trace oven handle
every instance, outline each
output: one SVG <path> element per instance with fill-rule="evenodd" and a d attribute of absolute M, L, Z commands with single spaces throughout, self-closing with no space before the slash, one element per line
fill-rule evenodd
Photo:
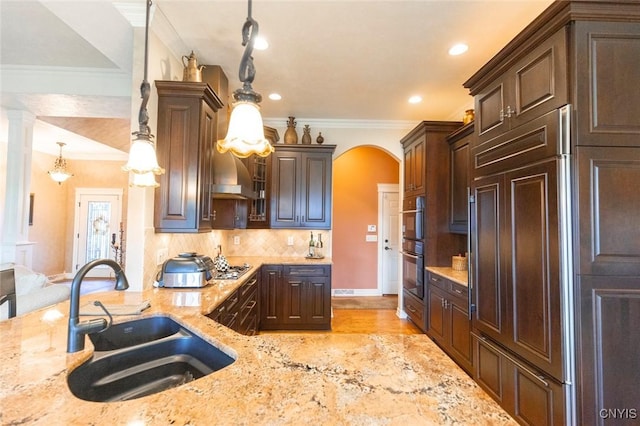
<path fill-rule="evenodd" d="M 403 255 L 416 259 L 420 259 L 419 258 L 424 256 L 421 255 L 416 255 L 412 253 L 404 252 L 406 251 L 404 251 L 399 252 Z"/>

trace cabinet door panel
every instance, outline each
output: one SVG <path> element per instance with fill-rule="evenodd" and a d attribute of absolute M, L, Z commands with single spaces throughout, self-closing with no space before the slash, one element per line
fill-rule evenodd
<path fill-rule="evenodd" d="M 637 277 L 612 277 L 580 276 L 578 280 L 578 294 L 581 299 L 578 316 L 576 320 L 580 330 L 578 335 L 580 347 L 577 369 L 579 376 L 578 400 L 580 405 L 581 424 L 609 424 L 600 416 L 601 410 L 618 409 L 639 409 L 640 393 L 638 386 L 640 382 L 640 370 L 638 366 L 640 351 L 640 338 L 638 338 L 638 324 L 640 324 L 640 283 Z M 637 424 L 637 418 L 640 414 L 636 412 L 634 417 L 619 418 L 619 424 Z"/>
<path fill-rule="evenodd" d="M 637 148 L 611 148 L 577 147 L 577 159 L 579 171 L 579 182 L 580 254 L 580 264 L 579 269 L 581 274 L 604 275 L 640 275 L 640 226 L 638 226 L 638 212 L 640 212 L 640 192 L 636 189 L 640 178 L 640 154 Z"/>
<path fill-rule="evenodd" d="M 325 323 L 331 316 L 331 303 L 330 282 L 330 278 L 326 277 L 309 277 L 307 284 L 306 293 L 305 297 L 307 301 L 305 308 L 306 321 L 310 323 Z"/>
<path fill-rule="evenodd" d="M 273 177 L 271 214 L 272 214 L 272 225 L 287 226 L 295 225 L 300 220 L 297 217 L 298 193 L 299 159 L 296 155 L 289 155 L 285 153 L 279 154 L 275 152 L 272 165 Z"/>
<path fill-rule="evenodd" d="M 502 115 L 505 109 L 506 84 L 504 80 L 498 80 L 496 83 L 477 95 L 475 99 L 476 117 L 478 134 L 484 139 L 489 138 L 494 135 L 505 130 L 506 125 Z"/>
<path fill-rule="evenodd" d="M 451 154 L 451 197 L 449 229 L 452 232 L 463 233 L 467 234 L 468 208 L 468 196 L 467 191 L 469 183 L 468 177 L 469 169 L 469 160 L 470 150 L 469 137 L 452 147 Z"/>
<path fill-rule="evenodd" d="M 451 327 L 450 332 L 450 350 L 454 358 L 467 372 L 471 373 L 472 367 L 473 356 L 471 338 L 471 323 L 468 316 L 468 311 L 465 300 L 450 298 L 450 302 L 449 306 Z"/>
<path fill-rule="evenodd" d="M 577 74 L 577 93 L 578 105 L 585 105 L 577 111 L 578 137 L 577 144 L 582 145 L 621 146 L 637 146 L 640 135 L 640 86 L 628 82 L 640 81 L 640 70 L 637 59 L 640 55 L 640 23 L 610 22 L 576 22 L 575 27 L 577 40 L 584 40 L 576 45 L 577 68 L 585 71 Z"/>
<path fill-rule="evenodd" d="M 284 311 L 283 320 L 285 324 L 296 324 L 302 322 L 305 308 L 303 289 L 304 282 L 302 280 L 285 277 L 284 288 L 285 292 L 284 297 Z"/>
<path fill-rule="evenodd" d="M 429 306 L 428 313 L 428 322 L 427 334 L 432 338 L 445 346 L 447 344 L 446 337 L 446 324 L 448 321 L 448 316 L 444 306 L 444 303 L 446 296 L 434 287 L 429 286 L 428 293 L 428 298 L 426 302 Z"/>
<path fill-rule="evenodd" d="M 426 148 L 426 143 L 424 140 L 420 140 L 414 145 L 413 150 L 413 191 L 418 194 L 422 194 L 425 190 L 425 182 L 426 174 L 425 170 Z"/>
<path fill-rule="evenodd" d="M 304 197 L 300 200 L 302 204 L 300 211 L 301 216 L 300 220 L 304 226 L 330 225 L 331 183 L 331 158 L 311 154 L 302 156 L 303 168 L 302 185 Z"/>
<path fill-rule="evenodd" d="M 475 204 L 472 210 L 472 226 L 475 230 L 475 235 L 473 251 L 476 255 L 473 261 L 473 295 L 476 307 L 476 312 L 473 326 L 497 337 L 503 332 L 503 314 L 506 301 L 505 285 L 502 281 L 502 262 L 500 237 L 503 218 L 503 177 L 499 176 L 480 179 L 473 184 L 472 192 L 475 200 Z"/>
<path fill-rule="evenodd" d="M 204 101 L 201 101 L 200 133 L 202 140 L 201 154 L 199 157 L 199 165 L 201 182 L 213 182 L 213 157 L 216 147 L 217 139 L 217 121 L 213 109 L 209 108 Z M 199 189 L 198 210 L 200 224 L 200 228 L 212 228 L 212 196 L 210 184 L 201 184 Z"/>
<path fill-rule="evenodd" d="M 507 308 L 512 307 L 510 327 L 509 333 L 512 337 L 512 349 L 540 368 L 551 373 L 561 381 L 562 378 L 561 346 L 562 342 L 561 335 L 559 244 L 558 239 L 557 164 L 555 159 L 545 163 L 507 174 L 507 181 L 509 185 L 506 204 L 509 212 L 506 222 L 509 238 L 505 252 L 509 286 Z"/>
<path fill-rule="evenodd" d="M 260 291 L 261 295 L 260 308 L 261 319 L 260 324 L 261 328 L 268 330 L 271 329 L 277 329 L 282 322 L 282 314 L 283 298 L 284 294 L 281 283 L 282 271 L 282 267 L 277 265 L 263 265 L 261 269 Z"/>

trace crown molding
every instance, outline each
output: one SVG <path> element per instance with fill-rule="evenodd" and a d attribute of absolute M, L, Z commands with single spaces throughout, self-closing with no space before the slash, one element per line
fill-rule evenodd
<path fill-rule="evenodd" d="M 353 129 L 373 129 L 400 130 L 411 129 L 418 125 L 420 121 L 402 120 L 377 120 L 355 119 L 328 119 L 300 118 L 296 117 L 295 122 L 307 124 L 314 128 L 320 128 L 325 129 L 330 128 Z M 273 117 L 263 117 L 264 124 L 271 127 L 285 127 L 289 118 L 283 117 L 279 118 Z"/>

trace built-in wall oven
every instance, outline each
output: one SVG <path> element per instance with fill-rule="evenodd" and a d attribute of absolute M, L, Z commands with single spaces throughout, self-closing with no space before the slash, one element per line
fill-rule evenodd
<path fill-rule="evenodd" d="M 424 259 L 423 242 L 414 240 L 403 239 L 402 257 L 403 279 L 403 288 L 421 299 L 424 299 Z"/>
<path fill-rule="evenodd" d="M 419 196 L 415 197 L 408 197 L 403 201 L 402 220 L 402 237 L 406 239 L 415 240 L 422 240 L 424 237 L 424 216 L 425 200 L 424 196 Z"/>

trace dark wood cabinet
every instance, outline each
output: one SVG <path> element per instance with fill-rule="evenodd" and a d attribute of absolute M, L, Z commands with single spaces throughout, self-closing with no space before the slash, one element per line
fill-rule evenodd
<path fill-rule="evenodd" d="M 423 301 L 415 296 L 411 293 L 403 289 L 403 308 L 405 312 L 409 318 L 418 328 L 424 332 L 426 329 L 426 314 L 427 310 Z"/>
<path fill-rule="evenodd" d="M 427 288 L 428 318 L 426 332 L 438 345 L 468 373 L 473 374 L 473 355 L 471 339 L 471 322 L 468 311 L 468 289 L 464 286 L 432 272 L 427 272 Z"/>
<path fill-rule="evenodd" d="M 271 161 L 272 173 L 270 224 L 271 228 L 298 228 L 331 229 L 332 178 L 332 155 L 336 145 L 307 146 L 299 145 L 277 145 Z"/>
<path fill-rule="evenodd" d="M 632 330 L 640 319 L 640 234 L 636 220 L 640 197 L 634 187 L 640 176 L 640 93 L 629 85 L 640 77 L 640 68 L 635 60 L 640 54 L 640 5 L 636 2 L 593 2 L 569 1 L 554 3 L 464 84 L 476 98 L 476 138 L 471 143 L 471 175 L 474 203 L 471 216 L 473 316 L 476 347 L 475 378 L 521 424 L 604 424 L 613 419 L 621 424 L 637 423 L 638 380 L 637 367 L 640 339 Z"/>
<path fill-rule="evenodd" d="M 535 47 L 528 49 L 526 55 L 512 64 L 496 78 L 475 94 L 475 120 L 480 143 L 521 125 L 545 113 L 565 105 L 568 101 L 567 81 L 568 77 L 566 41 L 566 28 L 562 28 Z M 474 85 L 480 83 L 472 79 Z"/>
<path fill-rule="evenodd" d="M 470 146 L 470 140 L 474 135 L 474 123 L 471 122 L 448 136 L 447 140 L 450 146 L 450 182 L 449 215 L 449 231 L 453 233 L 468 234 L 468 202 Z"/>
<path fill-rule="evenodd" d="M 542 372 L 525 365 L 519 362 L 505 351 L 485 338 L 473 334 L 474 354 L 474 378 L 478 384 L 521 424 L 526 425 L 566 425 L 563 389 L 561 384 L 549 378 Z"/>
<path fill-rule="evenodd" d="M 327 330 L 331 328 L 331 265 L 266 265 L 262 267 L 261 296 L 262 315 L 260 323 L 261 330 Z"/>
<path fill-rule="evenodd" d="M 272 174 L 271 169 L 272 159 L 272 155 L 264 157 L 253 155 L 243 160 L 252 179 L 253 185 L 253 190 L 256 194 L 256 198 L 248 201 L 248 219 L 247 228 L 262 229 L 266 229 L 270 227 L 270 216 L 271 184 Z M 264 126 L 265 136 L 270 142 L 274 146 L 280 138 L 276 129 Z"/>
<path fill-rule="evenodd" d="M 259 274 L 255 272 L 237 289 L 230 294 L 227 298 L 210 313 L 207 316 L 217 322 L 242 334 L 251 336 L 257 334 L 259 329 L 260 307 L 258 292 L 259 284 Z"/>
<path fill-rule="evenodd" d="M 154 224 L 156 232 L 190 233 L 211 231 L 212 201 L 211 194 L 212 172 L 212 159 L 217 139 L 217 111 L 222 105 L 221 101 L 206 83 L 167 81 L 155 81 L 158 94 L 158 126 L 157 149 L 158 161 L 165 169 L 165 173 L 159 177 L 160 184 L 155 193 L 155 203 Z"/>
<path fill-rule="evenodd" d="M 211 221 L 213 229 L 242 229 L 247 228 L 247 200 L 229 199 L 220 199 L 216 198 L 212 200 L 212 212 Z"/>
<path fill-rule="evenodd" d="M 424 163 L 426 147 L 425 146 L 426 141 L 421 135 L 417 135 L 409 140 L 405 140 L 403 144 L 404 152 L 403 165 L 404 163 L 404 192 L 405 196 L 410 196 L 423 195 L 425 190 L 424 185 L 425 176 Z"/>

